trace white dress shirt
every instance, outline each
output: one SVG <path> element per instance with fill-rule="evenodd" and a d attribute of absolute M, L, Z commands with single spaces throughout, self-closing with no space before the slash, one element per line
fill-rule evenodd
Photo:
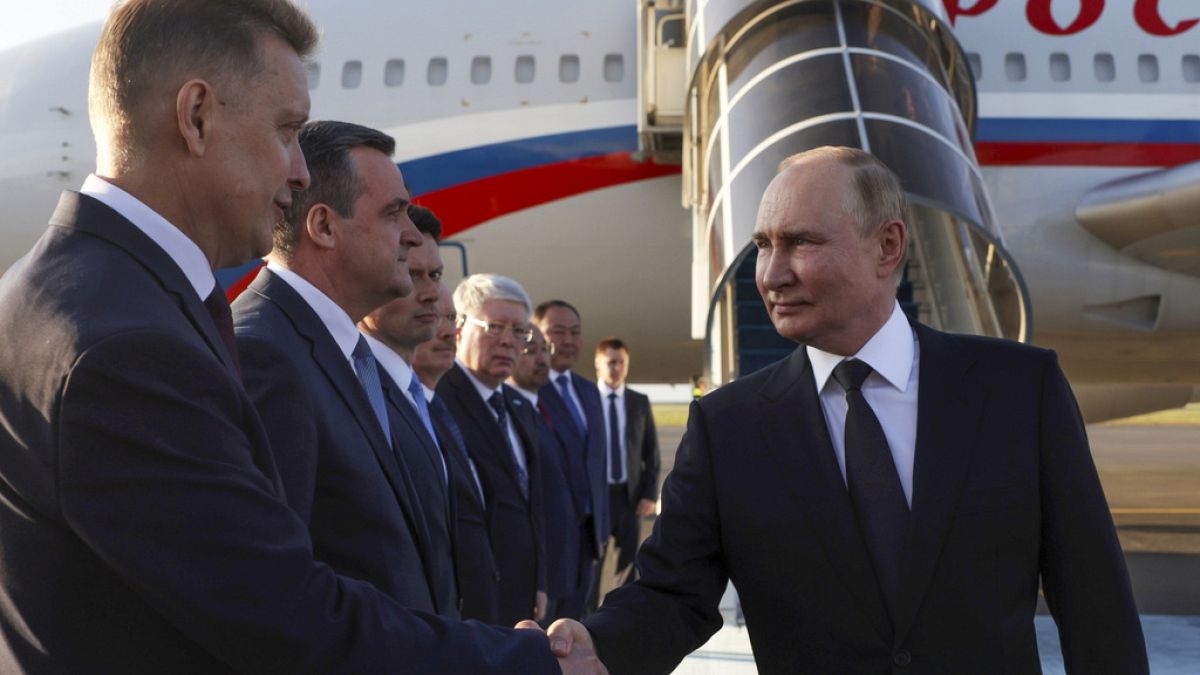
<path fill-rule="evenodd" d="M 271 261 L 266 267 L 270 270 L 297 292 L 305 302 L 316 314 L 353 370 L 353 352 L 358 342 L 360 334 L 355 323 L 346 312 L 324 293 L 310 282 L 294 272 Z"/>
<path fill-rule="evenodd" d="M 919 346 L 914 332 L 897 302 L 889 319 L 854 356 L 844 357 L 825 352 L 810 346 L 806 346 L 822 408 L 842 476 L 846 479 L 845 448 L 845 422 L 848 406 L 843 387 L 830 375 L 843 360 L 854 358 L 869 364 L 874 371 L 864 381 L 862 391 L 883 429 L 907 500 L 911 509 L 917 421 L 919 366 Z"/>
<path fill-rule="evenodd" d="M 129 193 L 93 174 L 89 174 L 79 192 L 98 200 L 125 218 L 158 245 L 181 270 L 202 301 L 210 295 L 216 284 L 210 263 L 198 245 L 158 213 Z"/>
<path fill-rule="evenodd" d="M 563 392 L 563 388 L 559 386 L 558 381 L 559 376 L 565 375 L 567 379 L 567 394 L 578 410 L 583 427 L 582 432 L 587 433 L 587 419 L 583 404 L 574 387 L 574 383 L 571 371 L 557 371 L 551 368 L 549 382 L 561 396 Z"/>
<path fill-rule="evenodd" d="M 506 414 L 506 431 L 514 459 L 518 466 L 528 475 L 528 469 L 525 459 L 524 447 L 517 432 L 511 414 Z M 456 359 L 456 362 L 472 383 L 483 400 L 488 410 L 497 421 L 499 421 L 498 415 L 488 401 L 495 392 L 501 391 L 503 384 L 499 387 L 490 388 L 484 384 L 464 365 Z"/>
<path fill-rule="evenodd" d="M 370 335 L 362 333 L 378 363 L 398 387 L 419 419 L 419 410 L 410 390 L 412 380 L 415 375 L 411 367 L 394 351 L 387 345 Z M 438 450 L 438 456 L 443 474 L 444 481 L 448 484 L 448 472 L 445 461 L 440 452 L 441 447 L 435 433 L 431 439 Z"/>
<path fill-rule="evenodd" d="M 608 481 L 609 485 L 627 483 L 628 479 L 627 454 L 625 392 L 624 384 L 614 390 L 603 382 L 599 382 L 598 387 L 600 394 L 605 423 L 606 432 L 612 429 L 612 423 L 610 419 L 610 394 L 616 394 L 615 404 L 616 406 L 620 465 L 617 472 L 618 480 L 612 480 L 613 470 L 611 459 L 611 444 L 613 439 L 609 438 L 609 447 L 605 447 L 606 463 Z"/>

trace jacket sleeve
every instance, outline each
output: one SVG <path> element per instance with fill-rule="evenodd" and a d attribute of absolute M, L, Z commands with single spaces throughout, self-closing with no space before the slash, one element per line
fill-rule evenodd
<path fill-rule="evenodd" d="M 1058 628 L 1067 673 L 1110 673 L 1134 674 L 1149 673 L 1144 639 L 1122 552 L 1087 442 L 1086 431 L 1072 393 L 1052 351 L 1043 369 L 1039 431 L 1042 523 L 1040 564 L 1044 595 Z"/>
<path fill-rule="evenodd" d="M 646 424 L 640 456 L 643 465 L 638 492 L 639 498 L 654 501 L 658 496 L 658 481 L 660 470 L 660 452 L 654 415 L 648 398 L 642 397 L 641 404 L 644 408 L 646 417 Z"/>

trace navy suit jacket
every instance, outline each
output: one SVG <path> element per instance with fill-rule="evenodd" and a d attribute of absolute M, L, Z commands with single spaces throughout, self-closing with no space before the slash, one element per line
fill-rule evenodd
<path fill-rule="evenodd" d="M 640 579 L 607 595 L 603 608 L 586 622 L 612 675 L 667 672 L 723 624 L 716 607 L 729 579 L 737 589 L 760 673 L 1041 673 L 1033 622 L 1040 580 L 1058 627 L 1069 673 L 1147 673 L 1145 646 L 1124 562 L 1073 396 L 1052 352 L 1005 341 L 945 334 L 917 325 L 920 356 L 914 491 L 895 624 L 889 618 L 829 437 L 806 351 L 800 348 L 783 361 L 727 385 L 692 404 L 687 431 L 663 490 L 663 511 L 637 557 Z"/>
<path fill-rule="evenodd" d="M 581 523 L 583 516 L 571 487 L 569 458 L 557 430 L 538 410 L 534 419 L 538 430 L 544 509 L 543 519 L 547 564 L 547 592 L 551 599 L 561 599 L 579 590 L 580 566 L 583 548 Z"/>
<path fill-rule="evenodd" d="M 588 426 L 586 439 L 579 431 L 554 382 L 549 382 L 539 390 L 539 398 L 544 404 L 565 447 L 569 460 L 573 464 L 572 475 L 586 477 L 586 495 L 590 500 L 594 529 L 589 542 L 591 556 L 598 558 L 606 545 L 611 525 L 609 519 L 607 468 L 606 454 L 608 446 L 604 415 L 596 385 L 572 372 L 570 376 L 571 384 L 582 403 L 584 416 Z M 585 496 L 577 478 L 573 488 L 579 500 Z"/>
<path fill-rule="evenodd" d="M 287 504 L 264 429 L 255 408 L 235 374 L 213 323 L 182 272 L 156 244 L 116 213 L 93 198 L 65 192 L 49 228 L 34 248 L 0 279 L 0 551 L 0 672 L 393 672 L 400 665 L 424 672 L 560 672 L 541 637 L 454 622 L 408 610 L 367 583 L 340 575 L 314 560 L 306 523 Z"/>
<path fill-rule="evenodd" d="M 537 438 L 532 405 L 518 393 L 502 385 L 507 411 L 514 423 L 525 449 L 530 495 L 528 501 L 520 489 L 517 466 L 492 411 L 457 363 L 440 380 L 437 391 L 461 429 L 468 451 L 480 474 L 487 500 L 489 530 L 495 559 L 500 573 L 498 611 L 499 623 L 510 626 L 523 619 L 531 619 L 536 601 L 536 591 L 546 589 L 546 565 L 543 537 L 541 490 Z"/>
<path fill-rule="evenodd" d="M 433 420 L 443 451 L 451 466 L 455 501 L 454 519 L 455 569 L 458 586 L 462 601 L 461 610 L 463 618 L 480 620 L 486 623 L 499 623 L 498 607 L 500 574 L 493 552 L 488 523 L 487 510 L 472 472 L 467 451 L 447 425 L 434 414 Z"/>
<path fill-rule="evenodd" d="M 233 304 L 235 328 L 245 384 L 266 426 L 289 503 L 307 520 L 314 544 L 314 556 L 343 574 L 368 581 L 409 608 L 438 612 L 434 589 L 430 533 L 411 474 L 392 450 L 355 372 L 316 313 L 290 285 L 264 267 L 251 285 Z M 409 432 L 404 442 L 419 443 Z"/>

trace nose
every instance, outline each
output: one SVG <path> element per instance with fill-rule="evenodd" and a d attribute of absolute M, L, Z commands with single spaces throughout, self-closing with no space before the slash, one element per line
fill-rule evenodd
<path fill-rule="evenodd" d="M 289 168 L 289 174 L 288 184 L 291 189 L 297 191 L 306 189 L 310 186 L 311 179 L 307 164 L 302 151 L 297 141 L 291 154 L 291 164 Z"/>
<path fill-rule="evenodd" d="M 400 223 L 401 236 L 400 241 L 401 245 L 407 248 L 414 248 L 419 246 L 424 242 L 424 237 L 416 227 L 408 216 L 406 211 L 401 218 Z"/>
<path fill-rule="evenodd" d="M 778 290 L 789 285 L 795 280 L 787 256 L 779 254 L 772 248 L 768 248 L 759 252 L 756 265 L 756 277 L 761 292 L 772 290 Z"/>

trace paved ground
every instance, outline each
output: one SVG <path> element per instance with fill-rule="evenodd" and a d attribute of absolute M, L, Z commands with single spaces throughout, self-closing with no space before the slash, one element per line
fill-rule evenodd
<path fill-rule="evenodd" d="M 1157 675 L 1193 675 L 1200 672 L 1200 425 L 1107 424 L 1088 427 L 1093 453 L 1123 546 L 1151 655 L 1152 671 Z M 723 605 L 729 620 L 709 644 L 687 659 L 675 673 L 690 675 L 710 674 L 731 675 L 756 672 L 745 631 L 735 624 L 736 595 L 729 593 Z M 1047 616 L 1040 616 L 1036 625 L 1046 674 L 1063 673 L 1053 621 Z M 673 465 L 675 450 L 684 431 L 676 414 L 670 426 L 660 426 L 659 435 L 665 476 Z"/>

